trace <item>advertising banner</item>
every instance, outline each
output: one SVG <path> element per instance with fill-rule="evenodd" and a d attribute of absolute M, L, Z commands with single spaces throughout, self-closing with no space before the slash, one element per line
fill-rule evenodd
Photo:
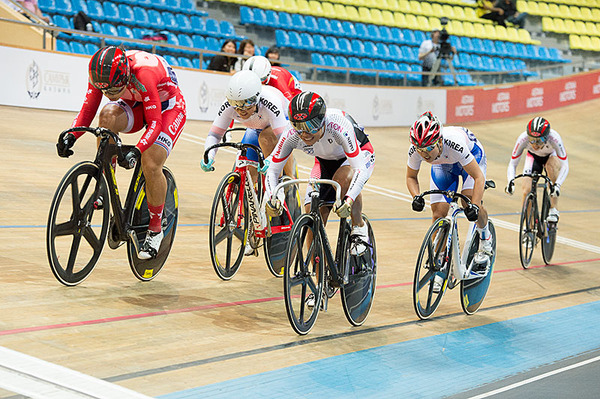
<path fill-rule="evenodd" d="M 485 88 L 451 89 L 447 91 L 447 123 L 458 123 L 494 119 L 544 111 L 586 101 L 600 97 L 600 71 L 594 71 L 556 79 L 511 85 Z"/>

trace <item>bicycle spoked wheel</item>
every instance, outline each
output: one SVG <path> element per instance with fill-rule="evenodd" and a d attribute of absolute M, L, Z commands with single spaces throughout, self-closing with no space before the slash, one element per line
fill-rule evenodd
<path fill-rule="evenodd" d="M 524 269 L 527 269 L 530 265 L 533 253 L 535 247 L 536 237 L 535 224 L 536 226 L 535 216 L 537 212 L 535 208 L 535 200 L 533 194 L 531 193 L 526 197 L 521 214 L 519 236 L 519 248 L 521 264 Z"/>
<path fill-rule="evenodd" d="M 320 241 L 313 238 L 318 233 L 315 221 L 309 214 L 304 214 L 294 224 L 287 249 L 283 280 L 284 280 L 284 294 L 286 310 L 290 323 L 295 332 L 301 335 L 307 334 L 313 327 L 319 314 L 324 288 L 324 282 L 325 268 L 323 256 L 323 249 Z"/>
<path fill-rule="evenodd" d="M 489 233 L 490 232 L 493 245 L 493 256 L 492 256 L 487 274 L 483 277 L 474 279 L 462 280 L 461 283 L 461 305 L 464 312 L 469 315 L 474 314 L 481 306 L 487 294 L 491 281 L 496 254 L 496 234 L 494 225 L 490 219 L 488 222 Z M 469 265 L 472 261 L 479 248 L 479 243 L 480 239 L 479 234 L 475 232 L 472 240 L 467 259 L 467 265 Z"/>
<path fill-rule="evenodd" d="M 211 259 L 216 274 L 223 280 L 230 280 L 238 271 L 244 256 L 244 250 L 248 235 L 248 213 L 247 202 L 244 201 L 243 217 L 238 222 L 239 211 L 239 200 L 241 191 L 245 188 L 241 187 L 241 176 L 236 172 L 230 172 L 221 181 L 216 191 L 211 210 L 209 222 L 209 243 Z"/>
<path fill-rule="evenodd" d="M 265 242 L 264 249 L 266 262 L 269 270 L 275 277 L 282 277 L 284 271 L 286 250 L 291 232 L 291 230 L 274 234 L 269 237 L 265 238 Z M 279 226 L 293 224 L 301 214 L 301 210 L 299 200 L 299 191 L 296 185 L 290 185 L 285 188 L 285 203 L 290 213 L 291 222 L 285 213 L 278 217 L 271 217 L 271 226 Z M 281 181 L 289 180 L 289 176 L 283 176 Z"/>
<path fill-rule="evenodd" d="M 138 184 L 138 188 L 136 196 L 135 206 L 129 222 L 130 228 L 134 231 L 138 242 L 134 244 L 130 239 L 127 244 L 128 250 L 128 256 L 130 267 L 133 273 L 139 280 L 148 281 L 156 277 L 163 267 L 168 257 L 174 241 L 178 219 L 178 193 L 173 174 L 168 168 L 163 167 L 163 172 L 167 181 L 167 192 L 164 205 L 162 220 L 163 239 L 160 246 L 156 257 L 151 259 L 139 259 L 136 249 L 141 247 L 146 237 L 147 232 L 150 219 L 145 189 L 145 177 L 142 175 Z"/>
<path fill-rule="evenodd" d="M 555 246 L 557 229 L 557 222 L 547 222 L 548 215 L 551 205 L 549 196 L 547 190 L 544 190 L 543 202 L 542 206 L 541 219 L 540 224 L 544 230 L 543 231 L 543 235 L 541 238 L 542 256 L 545 264 L 550 264 L 551 260 L 553 256 Z"/>
<path fill-rule="evenodd" d="M 50 209 L 47 226 L 46 239 L 47 255 L 52 272 L 58 281 L 67 286 L 74 286 L 85 280 L 93 270 L 102 251 L 107 235 L 110 214 L 109 197 L 106 180 L 96 164 L 89 162 L 82 162 L 72 167 L 65 175 L 56 190 Z M 94 204 L 102 196 L 102 209 L 95 209 Z"/>
<path fill-rule="evenodd" d="M 348 270 L 348 282 L 341 285 L 342 300 L 342 304 L 346 318 L 354 326 L 358 326 L 362 325 L 368 316 L 371 310 L 376 288 L 377 256 L 375 238 L 371 225 L 367 217 L 363 213 L 362 217 L 364 222 L 367 226 L 370 247 L 367 247 L 366 251 L 357 256 L 350 254 L 350 241 L 348 239 L 344 257 L 345 269 L 343 270 Z"/>
<path fill-rule="evenodd" d="M 426 234 L 419 252 L 416 265 L 413 283 L 413 303 L 416 314 L 421 319 L 427 319 L 432 316 L 438 307 L 448 286 L 449 271 L 451 263 L 451 258 L 445 259 L 445 254 L 447 239 L 450 232 L 450 223 L 445 219 L 438 219 L 429 229 Z"/>

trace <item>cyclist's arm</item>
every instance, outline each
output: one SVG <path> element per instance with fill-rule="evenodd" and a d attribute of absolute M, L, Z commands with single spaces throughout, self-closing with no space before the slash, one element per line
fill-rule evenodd
<path fill-rule="evenodd" d="M 416 195 L 420 194 L 420 189 L 419 185 L 418 176 L 419 170 L 412 169 L 410 166 L 407 166 L 406 179 L 406 184 L 408 189 L 411 196 L 411 197 L 415 197 Z"/>
<path fill-rule="evenodd" d="M 219 111 L 210 129 L 207 137 L 205 141 L 205 150 L 215 144 L 221 142 L 227 128 L 232 124 L 233 120 L 232 114 L 236 111 L 230 106 L 229 101 L 225 100 L 219 109 Z M 210 151 L 209 156 L 210 159 L 214 159 L 218 149 L 214 149 Z"/>
<path fill-rule="evenodd" d="M 161 103 L 156 84 L 151 83 L 156 79 L 144 79 L 144 73 L 139 73 L 138 78 L 143 84 L 146 89 L 146 92 L 142 92 L 143 101 L 142 103 L 144 116 L 147 126 L 146 130 L 140 139 L 136 146 L 140 151 L 142 153 L 152 145 L 162 130 L 162 122 Z"/>
<path fill-rule="evenodd" d="M 559 135 L 555 132 L 553 132 L 556 137 L 551 137 L 550 143 L 556 152 L 556 155 L 560 162 L 560 168 L 555 184 L 560 187 L 565 181 L 569 171 L 569 167 L 568 162 L 566 151 Z"/>
<path fill-rule="evenodd" d="M 74 120 L 71 127 L 82 126 L 89 126 L 95 116 L 100 104 L 102 99 L 102 95 L 101 91 L 95 88 L 92 84 L 88 82 L 88 90 L 87 88 L 85 99 L 81 109 Z M 77 138 L 84 134 L 84 132 L 74 132 L 73 135 Z"/>
<path fill-rule="evenodd" d="M 507 169 L 507 182 L 513 180 L 516 175 L 516 168 L 521 158 L 523 152 L 526 147 L 527 141 L 526 132 L 524 137 L 523 133 L 519 136 L 515 144 Z"/>
<path fill-rule="evenodd" d="M 375 155 L 368 151 L 361 151 L 359 147 L 358 153 L 351 158 L 348 153 L 347 155 L 350 165 L 354 171 L 354 174 L 350 183 L 346 196 L 354 201 L 361 191 L 373 172 L 375 160 Z"/>
<path fill-rule="evenodd" d="M 485 182 L 485 176 L 482 171 L 479 165 L 475 159 L 462 167 L 474 180 L 473 194 L 471 200 L 474 205 L 481 207 L 481 202 L 483 197 Z"/>
<path fill-rule="evenodd" d="M 278 142 L 270 156 L 266 159 L 270 162 L 265 178 L 265 195 L 267 199 L 269 199 L 278 183 L 278 180 L 288 158 L 295 147 L 298 139 L 298 137 L 292 129 L 289 129 L 280 137 Z"/>

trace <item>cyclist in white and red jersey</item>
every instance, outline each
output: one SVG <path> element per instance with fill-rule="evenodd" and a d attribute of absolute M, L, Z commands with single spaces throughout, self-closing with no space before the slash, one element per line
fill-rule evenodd
<path fill-rule="evenodd" d="M 265 196 L 269 199 L 278 182 L 278 178 L 284 164 L 294 149 L 300 149 L 307 154 L 315 157 L 315 163 L 310 177 L 336 180 L 342 186 L 343 202 L 333 210 L 341 217 L 352 217 L 352 236 L 358 236 L 357 244 L 350 249 L 354 256 L 365 251 L 368 240 L 367 228 L 362 219 L 362 199 L 361 190 L 373 172 L 375 159 L 373 148 L 362 127 L 358 125 L 350 115 L 338 109 L 328 109 L 322 97 L 312 92 L 303 92 L 294 97 L 290 103 L 289 114 L 292 127 L 280 139 L 274 151 L 268 159 L 269 165 L 266 176 Z M 320 189 L 320 199 L 332 203 L 335 199 L 335 191 L 330 185 L 323 185 Z M 282 210 L 281 202 L 277 199 L 274 203 L 268 202 L 266 208 L 270 217 L 280 214 Z M 331 207 L 323 207 L 320 212 L 326 224 Z M 308 213 L 311 188 L 309 187 L 305 202 L 305 209 Z"/>
<path fill-rule="evenodd" d="M 507 170 L 507 177 L 508 183 L 505 190 L 508 194 L 512 195 L 514 191 L 514 179 L 516 172 L 516 168 L 524 151 L 527 150 L 523 174 L 529 174 L 533 171 L 541 174 L 544 167 L 553 183 L 554 183 L 551 194 L 551 208 L 547 217 L 547 222 L 557 222 L 559 218 L 559 213 L 557 209 L 558 198 L 561 186 L 567 177 L 569 169 L 566 151 L 561 137 L 555 130 L 551 129 L 549 122 L 541 117 L 534 117 L 527 125 L 527 129 L 518 136 Z M 523 178 L 523 201 L 530 190 L 531 178 Z"/>
<path fill-rule="evenodd" d="M 261 80 L 262 84 L 274 87 L 283 93 L 286 98 L 290 101 L 296 95 L 302 92 L 300 84 L 294 76 L 287 70 L 278 66 L 272 66 L 270 62 L 266 57 L 260 56 L 253 56 L 247 60 L 243 67 L 244 70 L 251 70 L 255 72 Z"/>
<path fill-rule="evenodd" d="M 462 177 L 462 194 L 470 198 L 472 202 L 464 210 L 465 215 L 469 221 L 476 222 L 476 228 L 480 236 L 480 243 L 477 264 L 487 265 L 486 258 L 491 259 L 493 255 L 493 247 L 492 238 L 488 228 L 488 215 L 483 203 L 483 197 L 486 177 L 487 163 L 485 152 L 483 146 L 471 131 L 467 128 L 455 126 L 443 126 L 437 117 L 430 112 L 425 112 L 417 120 L 410 129 L 410 138 L 411 144 L 408 154 L 406 181 L 408 190 L 413 197 L 412 208 L 418 212 L 423 211 L 425 204 L 424 198 L 419 196 L 420 192 L 418 175 L 422 160 L 432 164 L 431 171 L 430 189 L 457 191 L 459 182 Z M 440 194 L 432 194 L 430 198 L 433 221 L 446 216 L 449 209 L 449 200 Z M 436 285 L 434 281 L 434 290 Z"/>
<path fill-rule="evenodd" d="M 115 132 L 129 133 L 138 131 L 145 127 L 145 131 L 138 143 L 120 162 L 121 166 L 128 168 L 134 167 L 137 160 L 141 160 L 142 169 L 146 179 L 146 191 L 150 216 L 149 231 L 138 255 L 142 259 L 156 258 L 163 236 L 161 220 L 167 189 L 167 182 L 162 170 L 164 164 L 182 130 L 186 120 L 185 102 L 178 85 L 175 73 L 162 57 L 142 51 L 125 51 L 119 47 L 109 46 L 100 49 L 92 57 L 89 64 L 89 82 L 84 104 L 71 126 L 89 126 L 96 114 L 104 94 L 110 101 L 101 110 L 99 116 L 99 126 L 107 128 Z M 67 134 L 57 145 L 58 154 L 62 157 L 67 157 L 74 153 L 71 148 L 81 133 Z"/>

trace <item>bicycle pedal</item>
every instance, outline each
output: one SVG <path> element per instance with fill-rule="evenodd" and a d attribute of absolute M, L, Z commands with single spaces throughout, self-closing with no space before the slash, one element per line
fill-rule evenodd
<path fill-rule="evenodd" d="M 103 199 L 101 195 L 99 198 L 94 201 L 93 205 L 94 209 L 99 210 L 103 209 Z"/>

